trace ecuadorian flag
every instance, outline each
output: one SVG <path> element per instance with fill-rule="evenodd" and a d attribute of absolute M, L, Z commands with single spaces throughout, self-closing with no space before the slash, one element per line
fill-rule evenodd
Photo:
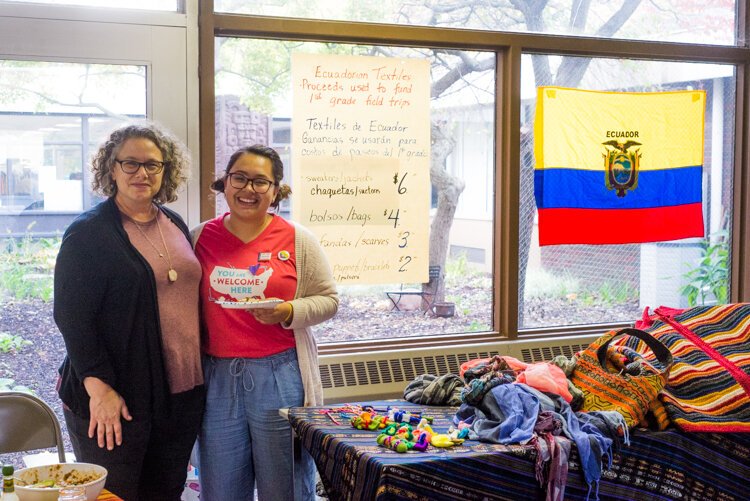
<path fill-rule="evenodd" d="M 535 195 L 538 212 L 540 245 L 573 244 L 608 244 L 662 241 L 704 236 L 702 209 L 702 179 L 704 140 L 705 90 L 649 93 L 602 92 L 554 87 L 539 87 L 535 123 Z"/>

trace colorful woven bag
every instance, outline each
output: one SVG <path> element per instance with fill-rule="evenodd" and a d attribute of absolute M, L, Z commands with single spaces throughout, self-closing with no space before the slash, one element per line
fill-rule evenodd
<path fill-rule="evenodd" d="M 656 400 L 659 393 L 664 387 L 673 359 L 669 349 L 649 334 L 639 329 L 626 328 L 619 331 L 611 331 L 599 338 L 578 355 L 575 368 L 570 378 L 573 384 L 583 391 L 584 395 L 583 411 L 616 411 L 622 414 L 629 427 L 646 426 L 646 415 L 652 402 Z M 635 375 L 614 371 L 607 361 L 607 351 L 612 341 L 624 335 L 636 337 L 648 345 L 661 363 L 663 368 L 660 372 L 649 366 L 644 366 L 645 374 Z"/>
<path fill-rule="evenodd" d="M 680 429 L 692 432 L 750 432 L 750 303 L 737 303 L 717 306 L 703 306 L 682 310 L 660 307 L 650 316 L 646 308 L 643 319 L 635 325 L 646 330 L 670 349 L 674 356 L 674 365 L 669 375 L 667 385 L 658 398 L 663 402 L 670 420 Z M 623 344 L 643 353 L 642 343 L 636 339 L 626 339 Z M 654 359 L 650 354 L 646 358 Z"/>

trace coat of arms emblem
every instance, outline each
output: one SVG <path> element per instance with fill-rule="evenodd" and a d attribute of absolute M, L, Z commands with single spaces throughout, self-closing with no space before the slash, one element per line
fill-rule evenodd
<path fill-rule="evenodd" d="M 641 143 L 631 140 L 621 143 L 615 140 L 612 140 L 602 143 L 606 147 L 603 155 L 604 159 L 606 187 L 610 190 L 616 190 L 617 197 L 624 197 L 627 190 L 634 190 L 637 186 L 638 180 L 639 160 L 641 156 L 640 149 L 629 151 L 630 148 L 641 145 Z"/>

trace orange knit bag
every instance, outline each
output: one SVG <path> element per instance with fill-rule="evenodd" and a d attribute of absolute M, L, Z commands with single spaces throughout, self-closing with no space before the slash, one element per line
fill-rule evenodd
<path fill-rule="evenodd" d="M 578 355 L 575 368 L 570 378 L 573 384 L 584 392 L 582 411 L 616 411 L 622 414 L 629 428 L 639 425 L 646 426 L 647 422 L 645 417 L 650 405 L 665 386 L 668 374 L 673 362 L 672 354 L 667 347 L 648 333 L 638 329 L 628 328 L 618 331 L 611 331 L 599 338 Z M 649 365 L 644 365 L 644 373 L 640 375 L 633 375 L 612 370 L 607 361 L 607 349 L 612 341 L 624 335 L 634 336 L 644 341 L 653 352 L 663 368 L 660 372 Z"/>

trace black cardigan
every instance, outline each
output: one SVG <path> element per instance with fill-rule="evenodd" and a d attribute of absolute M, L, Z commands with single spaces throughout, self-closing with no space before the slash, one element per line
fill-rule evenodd
<path fill-rule="evenodd" d="M 54 285 L 54 319 L 64 338 L 67 354 L 59 370 L 61 378 L 58 392 L 63 403 L 79 416 L 89 417 L 89 397 L 83 385 L 84 377 L 97 377 L 111 386 L 121 395 L 135 420 L 164 414 L 169 389 L 162 356 L 162 342 L 155 280 L 151 267 L 131 243 L 121 221 L 121 215 L 112 197 L 79 216 L 65 231 L 56 263 Z M 173 210 L 160 206 L 160 210 L 181 229 L 189 242 L 189 231 L 183 220 Z"/>

